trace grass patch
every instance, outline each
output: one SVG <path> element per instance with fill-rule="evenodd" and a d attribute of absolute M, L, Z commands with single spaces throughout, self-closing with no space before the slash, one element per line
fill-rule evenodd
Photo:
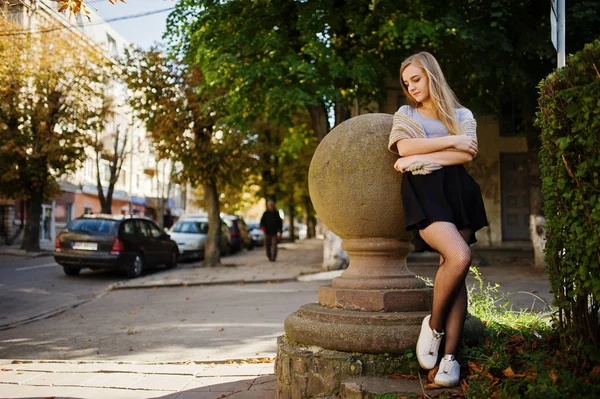
<path fill-rule="evenodd" d="M 476 268 L 472 268 L 471 272 L 478 283 L 469 291 L 469 312 L 483 321 L 486 327 L 486 336 L 482 345 L 470 348 L 462 347 L 460 353 L 461 366 L 465 375 L 462 384 L 466 398 L 508 398 L 512 399 L 527 398 L 600 398 L 600 364 L 593 364 L 583 346 L 573 345 L 565 348 L 561 346 L 560 338 L 552 323 L 553 310 L 548 304 L 543 312 L 513 311 L 505 297 L 498 293 L 498 285 L 484 284 Z"/>

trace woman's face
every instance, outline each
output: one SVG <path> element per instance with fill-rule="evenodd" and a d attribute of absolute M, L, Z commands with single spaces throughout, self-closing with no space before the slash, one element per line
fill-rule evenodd
<path fill-rule="evenodd" d="M 417 66 L 413 63 L 405 68 L 402 74 L 402 79 L 403 83 L 407 88 L 407 90 L 414 100 L 420 103 L 427 102 L 430 96 L 429 93 L 429 80 L 423 68 Z"/>

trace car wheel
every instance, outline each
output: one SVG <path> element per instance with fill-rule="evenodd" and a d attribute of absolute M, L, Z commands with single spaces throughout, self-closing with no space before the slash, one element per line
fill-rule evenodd
<path fill-rule="evenodd" d="M 170 260 L 166 265 L 167 268 L 169 269 L 174 268 L 177 266 L 178 260 L 178 251 L 173 251 L 171 255 L 171 259 Z"/>
<path fill-rule="evenodd" d="M 66 275 L 69 276 L 78 276 L 81 270 L 82 269 L 70 267 L 64 266 L 63 266 L 63 270 Z"/>
<path fill-rule="evenodd" d="M 142 272 L 144 265 L 144 263 L 143 258 L 141 254 L 136 254 L 135 258 L 132 264 L 128 270 L 127 271 L 127 277 L 130 278 L 135 278 L 140 276 Z"/>

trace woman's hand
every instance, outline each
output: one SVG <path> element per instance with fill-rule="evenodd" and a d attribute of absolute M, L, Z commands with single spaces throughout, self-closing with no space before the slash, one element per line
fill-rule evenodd
<path fill-rule="evenodd" d="M 406 169 L 411 165 L 419 161 L 418 156 L 416 155 L 410 155 L 412 156 L 407 156 L 399 158 L 394 165 L 395 170 L 399 172 L 405 173 Z"/>
<path fill-rule="evenodd" d="M 457 135 L 453 136 L 454 140 L 454 148 L 460 151 L 466 152 L 470 154 L 474 157 L 478 154 L 478 146 L 476 140 L 468 136 L 464 135 Z"/>

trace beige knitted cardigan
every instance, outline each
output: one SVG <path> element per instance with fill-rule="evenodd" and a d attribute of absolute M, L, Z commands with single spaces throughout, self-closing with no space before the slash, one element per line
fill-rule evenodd
<path fill-rule="evenodd" d="M 401 112 L 396 112 L 394 115 L 392 128 L 389 139 L 388 148 L 391 152 L 398 154 L 396 143 L 400 140 L 414 138 L 427 138 L 423 126 L 415 119 Z M 406 169 L 413 174 L 418 175 L 430 174 L 434 171 L 442 168 L 442 166 L 433 162 L 425 161 L 427 162 L 415 162 Z M 477 144 L 476 125 L 475 119 L 467 119 L 460 124 L 459 134 L 465 134 L 473 138 Z"/>

